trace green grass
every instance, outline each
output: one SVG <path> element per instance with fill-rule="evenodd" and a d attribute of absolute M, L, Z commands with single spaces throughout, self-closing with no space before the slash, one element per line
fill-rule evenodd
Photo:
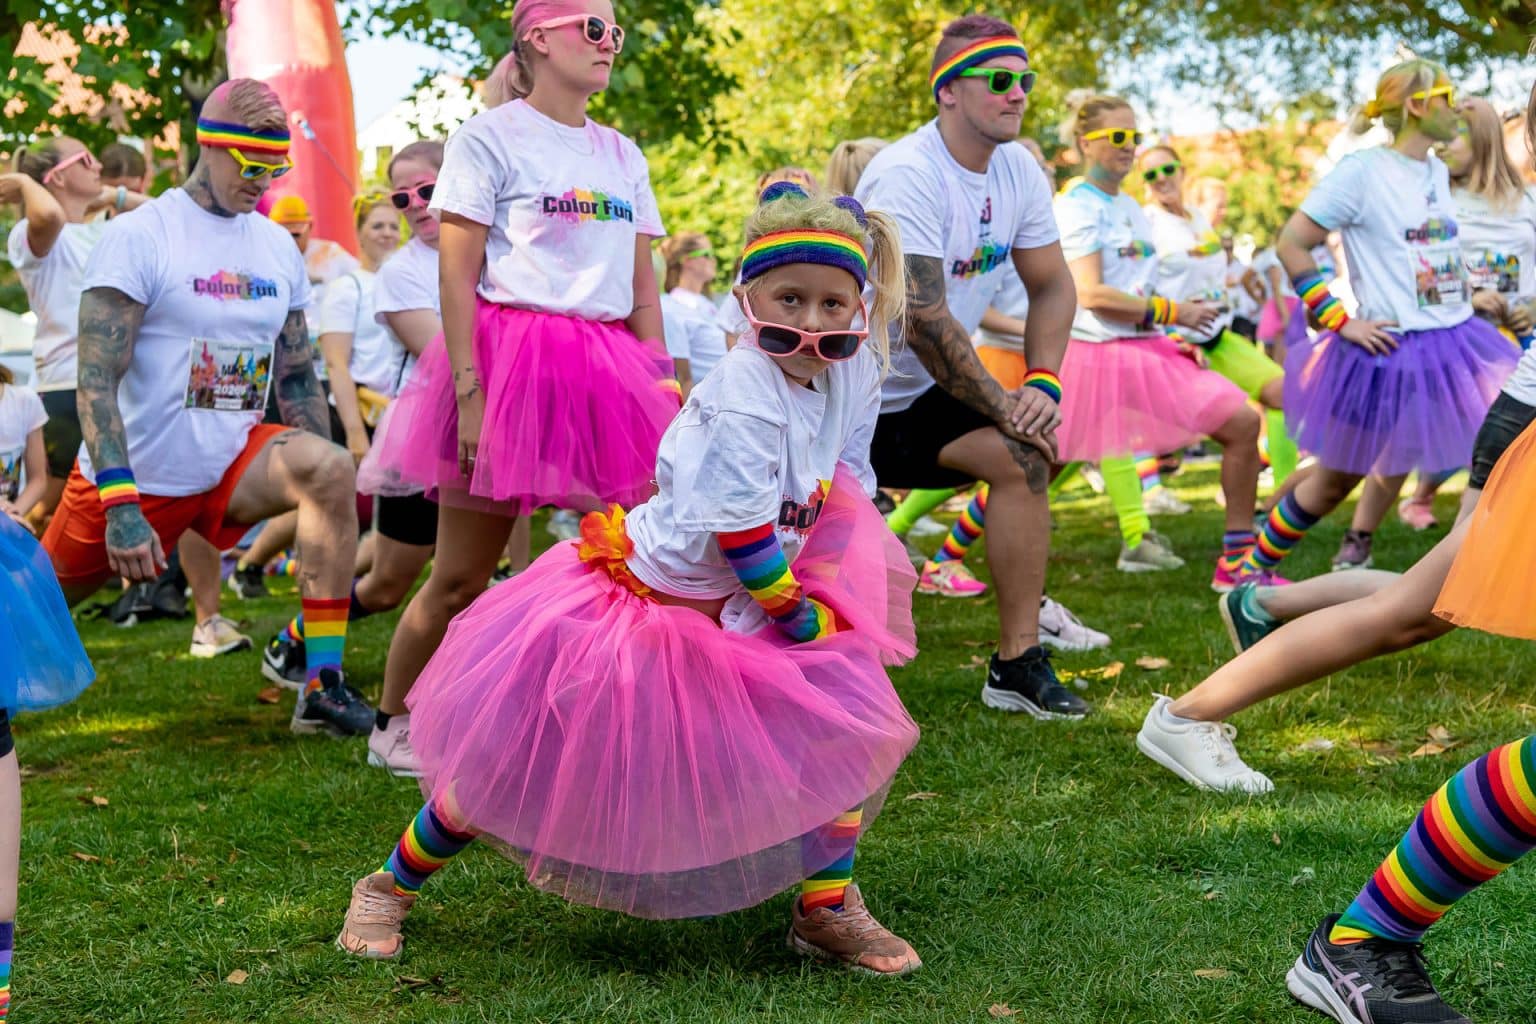
<path fill-rule="evenodd" d="M 1282 978 L 1317 918 L 1346 904 L 1433 789 L 1472 755 L 1532 731 L 1530 647 L 1469 632 L 1353 670 L 1239 716 L 1241 751 L 1280 787 L 1269 799 L 1219 798 L 1196 792 L 1137 754 L 1133 738 L 1154 690 L 1182 692 L 1231 654 L 1206 583 L 1221 534 L 1211 468 L 1197 467 L 1175 482 L 1197 513 L 1158 523 L 1191 565 L 1177 574 L 1122 576 L 1112 566 L 1118 543 L 1106 501 L 1076 491 L 1060 504 L 1050 591 L 1116 640 L 1109 652 L 1059 657 L 1059 668 L 1078 671 L 1123 661 L 1123 673 L 1089 686 L 1099 714 L 1079 724 L 1042 723 L 985 709 L 977 699 L 994 624 L 994 603 L 917 599 L 922 655 L 894 678 L 924 735 L 860 851 L 857 874 L 879 918 L 915 943 L 927 967 L 908 981 L 863 979 L 800 961 L 783 947 L 789 896 L 719 920 L 649 923 L 570 905 L 529 888 L 509 861 L 474 847 L 432 881 L 407 926 L 406 958 L 396 964 L 362 963 L 332 948 L 353 879 L 382 862 L 420 801 L 414 786 L 364 766 L 364 744 L 290 736 L 287 707 L 257 703 L 261 682 L 253 654 L 200 663 L 185 657 L 189 624 L 151 624 L 124 632 L 98 621 L 82 627 L 100 678 L 76 704 L 18 723 L 25 807 L 16 1021 L 527 1022 L 991 1021 L 995 1003 L 1034 1023 L 1317 1021 L 1288 998 Z M 1451 1000 L 1484 1024 L 1528 1023 L 1536 1014 L 1533 867 L 1520 865 L 1454 910 L 1428 944 L 1432 966 Z M 355 626 L 347 662 L 353 679 L 376 697 L 393 615 Z M 1405 568 L 1439 537 L 1413 535 L 1393 519 L 1377 541 L 1378 565 Z M 1343 527 L 1338 515 L 1316 529 L 1286 569 L 1297 577 L 1324 571 Z M 278 629 L 296 602 L 281 597 L 226 608 L 262 640 Z M 1436 723 L 1465 743 L 1442 757 L 1407 757 Z M 1142 655 L 1171 660 L 1161 672 L 1136 667 Z M 1319 736 L 1336 742 L 1325 754 L 1300 749 Z M 1454 495 L 1436 508 L 1449 521 Z"/>

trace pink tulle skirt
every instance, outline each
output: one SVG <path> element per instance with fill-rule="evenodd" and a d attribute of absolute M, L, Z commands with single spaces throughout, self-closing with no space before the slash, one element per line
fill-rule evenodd
<path fill-rule="evenodd" d="M 698 611 L 639 595 L 600 565 L 581 559 L 576 541 L 557 544 L 519 576 L 488 591 L 457 618 L 410 694 L 412 742 L 424 768 L 422 791 L 523 866 L 529 883 L 570 900 L 652 919 L 719 914 L 754 905 L 829 865 L 836 853 L 818 858 L 817 831 L 860 804 L 866 828 L 878 813 L 893 776 L 919 736 L 883 668 L 916 654 L 910 600 L 916 577 L 902 549 L 849 472 L 840 466 L 830 496 L 792 568 L 808 593 L 829 604 L 848 628 L 822 640 L 796 645 L 782 636 L 744 592 L 728 601 L 720 623 Z"/>
<path fill-rule="evenodd" d="M 518 516 L 545 505 L 586 510 L 612 503 L 631 508 L 651 495 L 658 441 L 680 406 L 669 368 L 620 323 L 604 323 L 481 302 L 477 304 L 473 354 L 485 396 L 485 410 L 473 472 L 467 479 L 459 469 L 456 401 L 450 365 L 441 335 L 428 345 L 406 387 L 390 406 L 375 433 L 372 448 L 359 471 L 359 486 L 367 493 L 398 493 L 423 489 L 442 504 Z"/>
<path fill-rule="evenodd" d="M 1217 431 L 1247 400 L 1241 389 L 1214 372 L 1199 367 L 1166 336 L 1119 339 L 1100 343 L 1070 340 L 1060 373 L 1063 391 L 1062 424 L 1056 435 L 1062 461 L 1093 461 L 1106 457 L 1177 450 Z"/>
<path fill-rule="evenodd" d="M 1257 329 L 1257 338 L 1263 342 L 1272 342 L 1278 340 L 1282 332 L 1279 309 L 1276 300 L 1270 299 L 1263 304 Z M 1296 335 L 1296 323 L 1298 315 L 1303 332 L 1306 324 L 1306 313 L 1299 298 L 1294 296 L 1286 296 L 1282 298 L 1290 312 L 1285 329 L 1285 339 L 1289 344 L 1298 339 Z"/>

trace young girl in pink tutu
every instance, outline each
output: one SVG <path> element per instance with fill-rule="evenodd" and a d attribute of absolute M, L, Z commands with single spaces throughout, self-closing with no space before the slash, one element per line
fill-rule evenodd
<path fill-rule="evenodd" d="M 898 767 L 919 736 L 883 669 L 916 653 L 909 601 L 916 574 L 868 496 L 875 486 L 868 454 L 887 354 L 885 325 L 900 316 L 904 292 L 897 229 L 849 197 L 813 199 L 793 183 L 771 185 L 747 229 L 738 300 L 752 328 L 696 388 L 661 440 L 655 475 L 660 492 L 627 516 L 616 506 L 584 517 L 581 540 L 558 544 L 520 576 L 487 592 L 453 623 L 410 698 L 425 804 L 381 869 L 358 880 L 338 945 L 356 955 L 387 960 L 402 951 L 401 925 L 425 879 L 480 834 L 522 865 L 529 883 L 570 900 L 648 918 L 710 916 L 754 905 L 798 882 L 789 943 L 800 952 L 880 975 L 906 974 L 921 965 L 912 947 L 874 921 L 851 878 L 855 842 L 877 813 Z"/>
<path fill-rule="evenodd" d="M 381 708 L 398 710 L 453 617 L 486 588 L 516 519 L 544 506 L 590 511 L 613 501 L 630 508 L 649 497 L 659 437 L 679 406 L 678 390 L 664 348 L 658 290 L 650 255 L 652 240 L 663 233 L 645 159 L 633 141 L 585 116 L 590 97 L 606 88 L 625 38 L 607 0 L 522 0 L 513 12 L 514 47 L 496 78 L 512 99 L 470 119 L 450 138 L 436 179 L 417 190 L 442 220 L 438 241 L 442 340 L 431 342 L 375 437 L 370 470 L 406 488 L 421 488 L 441 506 L 431 575 L 401 616 L 387 659 Z M 410 765 L 410 733 L 398 723 L 379 723 L 394 735 L 392 761 Z"/>

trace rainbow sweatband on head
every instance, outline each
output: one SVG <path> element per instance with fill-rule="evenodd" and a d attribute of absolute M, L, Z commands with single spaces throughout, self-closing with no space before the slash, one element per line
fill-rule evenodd
<path fill-rule="evenodd" d="M 839 267 L 853 275 L 862 291 L 868 272 L 868 258 L 860 242 L 848 235 L 828 230 L 805 229 L 780 231 L 766 234 L 747 245 L 742 255 L 741 280 L 745 283 L 777 267 L 800 263 L 810 263 Z"/>
<path fill-rule="evenodd" d="M 245 155 L 257 154 L 286 155 L 290 148 L 290 134 L 286 128 L 279 131 L 261 131 L 242 125 L 199 118 L 196 127 L 196 140 L 198 144 L 212 147 L 238 149 Z"/>
<path fill-rule="evenodd" d="M 1027 373 L 1023 380 L 1023 386 L 1032 387 L 1046 394 L 1055 402 L 1059 404 L 1062 398 L 1062 392 L 1061 383 L 1057 375 L 1047 370 L 1032 370 Z"/>
<path fill-rule="evenodd" d="M 954 80 L 965 70 L 999 57 L 1014 56 L 1028 61 L 1027 51 L 1018 36 L 998 36 L 979 40 L 966 47 L 935 68 L 929 81 L 936 99 L 940 89 Z"/>
<path fill-rule="evenodd" d="M 101 503 L 104 509 L 131 503 L 139 503 L 140 497 L 132 471 L 127 467 L 96 470 L 96 482 Z"/>

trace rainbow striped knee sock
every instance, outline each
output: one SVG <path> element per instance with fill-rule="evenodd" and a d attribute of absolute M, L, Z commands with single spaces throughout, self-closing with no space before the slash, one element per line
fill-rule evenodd
<path fill-rule="evenodd" d="M 282 632 L 283 639 L 291 643 L 303 644 L 305 640 L 304 615 L 303 610 L 288 623 Z M 357 596 L 357 587 L 358 581 L 354 579 L 351 591 L 347 617 L 349 623 L 363 619 L 374 613 L 362 605 Z"/>
<path fill-rule="evenodd" d="M 321 687 L 320 672 L 329 669 L 341 672 L 348 622 L 348 611 L 350 603 L 349 598 L 323 599 L 304 598 L 301 602 L 303 622 L 302 626 L 307 667 L 305 693 L 313 692 Z"/>
<path fill-rule="evenodd" d="M 955 523 L 933 561 L 963 560 L 969 548 L 983 533 L 985 525 L 985 511 L 989 488 L 984 482 L 977 489 L 971 501 Z"/>
<path fill-rule="evenodd" d="M 14 923 L 10 921 L 0 922 L 0 1023 L 8 1018 L 10 999 L 10 984 L 14 936 Z"/>
<path fill-rule="evenodd" d="M 1420 942 L 1425 932 L 1458 900 L 1483 882 L 1489 881 L 1536 845 L 1536 734 L 1494 750 L 1464 767 L 1427 802 L 1414 823 L 1332 929 L 1330 942 L 1347 944 L 1375 937 L 1406 943 Z"/>
<path fill-rule="evenodd" d="M 844 813 L 833 822 L 804 839 L 803 859 L 807 866 L 825 862 L 829 856 L 835 859 L 829 864 L 803 880 L 800 899 L 803 913 L 808 914 L 821 906 L 836 911 L 842 911 L 846 889 L 851 882 L 856 846 L 862 823 L 862 807 Z"/>
<path fill-rule="evenodd" d="M 1153 454 L 1139 453 L 1134 456 L 1135 469 L 1140 483 L 1143 498 L 1163 488 L 1162 478 L 1158 470 L 1159 459 Z"/>
<path fill-rule="evenodd" d="M 400 895 L 417 893 L 428 878 L 471 843 L 475 837 L 475 833 L 459 831 L 448 825 L 429 799 L 403 834 L 396 848 L 380 869 L 392 873 L 395 879 L 395 894 Z"/>
<path fill-rule="evenodd" d="M 1297 501 L 1295 493 L 1285 495 L 1273 508 L 1255 544 L 1246 557 L 1240 569 L 1243 575 L 1271 572 L 1321 517 L 1307 512 Z"/>

